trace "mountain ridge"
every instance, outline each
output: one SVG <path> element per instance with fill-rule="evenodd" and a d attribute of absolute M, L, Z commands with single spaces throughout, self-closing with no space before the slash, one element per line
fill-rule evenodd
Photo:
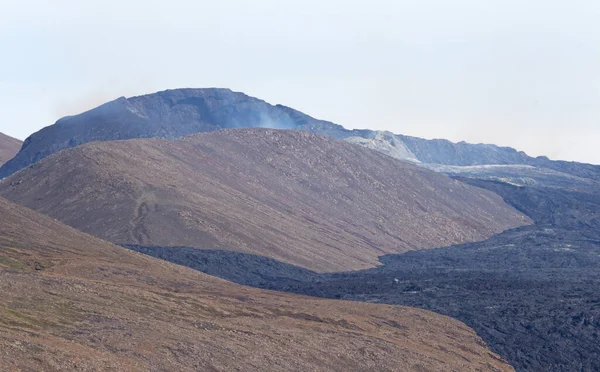
<path fill-rule="evenodd" d="M 349 130 L 335 123 L 317 119 L 284 105 L 272 105 L 260 99 L 224 88 L 187 88 L 167 90 L 129 98 L 121 97 L 84 113 L 59 119 L 55 124 L 44 128 L 28 137 L 16 157 L 0 167 L 0 178 L 4 178 L 23 168 L 32 164 L 55 152 L 89 142 L 142 138 L 180 138 L 191 134 L 229 128 L 258 127 L 304 130 L 341 140 L 354 137 L 370 140 L 385 132 L 367 129 Z M 582 163 L 551 160 L 545 157 L 533 157 L 509 147 L 501 147 L 496 145 L 456 143 L 440 139 L 429 140 L 397 134 L 391 134 L 395 141 L 402 144 L 419 162 L 445 165 L 464 166 L 487 164 L 520 164 L 550 169 L 580 177 L 600 181 L 600 166 Z"/>
<path fill-rule="evenodd" d="M 376 266 L 380 255 L 484 239 L 498 232 L 530 223 L 528 219 L 506 204 L 495 194 L 452 180 L 446 176 L 399 161 L 375 151 L 307 132 L 255 128 L 251 129 L 231 129 L 194 135 L 177 140 L 142 139 L 91 143 L 57 153 L 0 182 L 0 195 L 49 215 L 83 231 L 118 244 L 177 246 L 188 246 L 206 249 L 225 249 L 262 255 L 317 271 L 345 271 Z"/>

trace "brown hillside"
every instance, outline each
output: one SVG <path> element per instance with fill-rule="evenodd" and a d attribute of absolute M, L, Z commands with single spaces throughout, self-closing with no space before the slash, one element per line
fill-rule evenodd
<path fill-rule="evenodd" d="M 10 137 L 0 132 L 0 166 L 6 162 L 14 157 L 20 149 L 22 145 L 22 141 L 15 138 Z"/>
<path fill-rule="evenodd" d="M 499 231 L 529 223 L 528 219 L 507 205 L 495 194 L 452 180 L 446 176 L 416 167 L 362 147 L 303 132 L 260 129 L 238 129 L 196 135 L 176 141 L 152 139 L 92 143 L 60 152 L 0 182 L 0 195 L 53 217 L 80 230 L 115 243 L 227 249 L 262 255 L 317 271 L 337 271 L 368 268 L 378 264 L 378 256 L 484 239 Z"/>
<path fill-rule="evenodd" d="M 463 371 L 512 370 L 509 366 L 489 351 L 473 331 L 460 322 L 422 310 L 400 307 L 321 300 L 243 287 L 121 248 L 79 232 L 54 220 L 0 198 L 0 367 L 2 371 L 114 370 L 123 371 L 169 370 L 174 371 L 232 371 L 383 370 L 422 371 L 447 370 Z"/>

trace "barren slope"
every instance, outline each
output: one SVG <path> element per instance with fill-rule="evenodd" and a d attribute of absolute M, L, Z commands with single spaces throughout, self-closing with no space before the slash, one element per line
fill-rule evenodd
<path fill-rule="evenodd" d="M 282 105 L 272 105 L 260 99 L 227 89 L 213 88 L 197 89 L 173 89 L 131 98 L 122 97 L 80 114 L 61 118 L 54 124 L 44 128 L 27 138 L 21 151 L 12 159 L 0 167 L 0 178 L 6 177 L 58 151 L 94 141 L 105 141 L 141 138 L 162 138 L 173 139 L 197 133 L 230 128 L 248 128 L 257 127 L 304 130 L 338 139 L 350 138 L 350 141 L 371 147 L 390 155 L 425 164 L 464 166 L 498 164 L 526 165 L 553 170 L 582 178 L 600 181 L 600 166 L 573 162 L 552 161 L 545 157 L 534 158 L 514 149 L 485 144 L 454 143 L 439 139 L 431 140 L 365 129 L 357 130 L 348 130 L 337 124 L 313 118 L 301 112 Z"/>
<path fill-rule="evenodd" d="M 307 115 L 280 105 L 273 106 L 261 100 L 239 92 L 233 92 L 228 89 L 208 88 L 206 89 L 175 89 L 142 96 L 128 98 L 122 97 L 80 114 L 59 119 L 55 124 L 46 127 L 28 137 L 22 149 L 15 157 L 0 168 L 0 178 L 4 178 L 25 167 L 61 150 L 94 141 L 105 141 L 141 138 L 163 138 L 172 139 L 202 132 L 208 132 L 226 128 L 255 127 L 264 127 L 284 129 L 307 129 L 336 137 L 340 130 L 345 131 L 341 126 L 312 118 Z"/>
<path fill-rule="evenodd" d="M 0 198 L 0 370 L 48 371 L 69 370 L 102 370 L 137 371 L 160 370 L 193 371 L 234 371 L 379 370 L 425 371 L 512 370 L 509 366 L 489 351 L 473 331 L 460 322 L 425 311 L 408 308 L 321 300 L 242 287 L 112 245 L 77 231 L 49 218 Z"/>
<path fill-rule="evenodd" d="M 544 157 L 532 158 L 521 152 L 508 148 L 503 148 L 493 145 L 475 145 L 463 143 L 454 144 L 445 140 L 425 140 L 393 134 L 389 132 L 375 131 L 365 138 L 360 136 L 352 136 L 343 140 L 378 151 L 395 158 L 413 163 L 425 168 L 456 177 L 464 177 L 474 179 L 494 180 L 524 186 L 533 186 L 561 188 L 573 191 L 592 191 L 599 187 L 600 183 L 598 176 L 600 167 L 587 164 L 551 161 Z M 420 155 L 419 159 L 411 149 L 410 145 Z M 440 161 L 443 163 L 431 163 L 427 161 Z"/>
<path fill-rule="evenodd" d="M 2 133 L 0 133 L 0 166 L 6 162 L 14 157 L 19 151 L 23 142 L 15 138 L 13 138 Z"/>
<path fill-rule="evenodd" d="M 92 143 L 61 152 L 0 182 L 0 195 L 58 219 L 78 229 L 112 242 L 144 245 L 187 246 L 208 249 L 226 249 L 262 255 L 318 271 L 338 271 L 371 267 L 378 264 L 377 256 L 484 239 L 500 231 L 527 223 L 528 219 L 506 204 L 495 194 L 454 181 L 445 176 L 401 162 L 371 150 L 303 132 L 260 129 L 238 129 L 192 136 L 182 140 L 139 140 Z"/>

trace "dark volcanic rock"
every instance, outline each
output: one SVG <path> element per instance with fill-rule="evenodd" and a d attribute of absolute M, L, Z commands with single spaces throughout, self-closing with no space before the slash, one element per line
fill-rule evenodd
<path fill-rule="evenodd" d="M 510 366 L 490 351 L 474 331 L 458 321 L 419 309 L 362 304 L 349 307 L 347 303 L 258 290 L 237 285 L 115 246 L 77 231 L 49 218 L 0 198 L 0 371 L 121 371 L 134 372 L 157 371 L 257 371 L 420 371 L 513 371 Z"/>
<path fill-rule="evenodd" d="M 331 274 L 305 275 L 295 267 L 285 279 L 285 265 L 255 258 L 237 262 L 230 271 L 225 267 L 210 271 L 215 275 L 243 284 L 313 296 L 420 307 L 459 319 L 475 329 L 493 350 L 505 358 L 519 371 L 600 371 L 600 239 L 600 193 L 582 193 L 553 189 L 539 189 L 478 180 L 463 180 L 498 193 L 509 203 L 530 216 L 537 224 L 504 232 L 482 242 L 381 257 L 383 266 L 365 271 Z M 205 260 L 201 256 L 170 258 L 176 262 L 201 270 L 207 270 L 193 260 Z M 210 255 L 219 255 L 219 261 L 229 265 L 228 252 L 211 252 Z M 172 251 L 173 256 L 182 256 L 184 251 Z M 161 257 L 155 251 L 147 250 L 152 256 Z M 249 276 L 239 275 L 242 268 Z"/>
<path fill-rule="evenodd" d="M 343 136 L 346 131 L 340 126 L 324 121 L 317 120 L 292 109 L 281 106 L 273 106 L 259 99 L 226 89 L 209 88 L 211 89 L 187 89 L 169 90 L 148 95 L 130 98 L 120 98 L 78 115 L 63 118 L 27 138 L 22 149 L 15 158 L 0 168 L 0 178 L 6 177 L 21 169 L 63 149 L 74 147 L 88 142 L 118 140 L 138 138 L 159 138 L 174 139 L 201 132 L 209 132 L 225 128 L 260 127 L 283 129 L 303 129 L 315 132 L 323 132 L 335 137 Z"/>
<path fill-rule="evenodd" d="M 600 166 L 573 162 L 559 161 L 552 161 L 545 157 L 534 158 L 508 147 L 501 147 L 489 144 L 469 144 L 464 142 L 454 143 L 447 140 L 429 140 L 384 132 L 375 131 L 343 138 L 349 142 L 361 145 L 381 152 L 401 160 L 416 163 L 426 168 L 451 175 L 480 179 L 497 180 L 524 186 L 563 188 L 568 190 L 587 191 L 600 187 Z"/>
<path fill-rule="evenodd" d="M 559 161 L 554 161 L 544 157 L 530 157 L 525 153 L 509 147 L 502 147 L 491 144 L 471 144 L 464 142 L 454 143 L 447 140 L 439 139 L 430 140 L 414 137 L 399 135 L 400 139 L 417 158 L 420 162 L 446 165 L 467 166 L 492 164 L 499 165 L 518 164 L 550 169 L 579 177 L 600 180 L 600 166 L 575 162 Z"/>
<path fill-rule="evenodd" d="M 592 179 L 580 177 L 546 168 L 540 168 L 527 165 L 490 165 L 468 166 L 453 166 L 434 164 L 420 164 L 424 167 L 456 178 L 473 179 L 478 179 L 492 181 L 498 181 L 514 185 L 562 189 L 571 191 L 584 192 L 592 192 L 600 188 L 600 182 Z"/>
<path fill-rule="evenodd" d="M 352 273 L 331 275 L 312 282 L 285 284 L 280 280 L 270 288 L 309 295 L 421 307 L 459 319 L 474 328 L 494 350 L 505 358 L 519 371 L 600 371 L 600 234 L 600 194 L 590 194 L 548 189 L 536 189 L 475 180 L 469 182 L 497 192 L 509 203 L 530 216 L 538 224 L 505 232 L 484 242 L 382 257 L 384 265 L 376 269 Z"/>
<path fill-rule="evenodd" d="M 420 138 L 408 136 L 399 136 L 405 144 L 416 156 L 421 162 L 428 163 L 465 166 L 470 165 L 495 164 L 526 164 L 529 157 L 523 152 L 507 147 L 500 147 L 495 145 L 485 144 L 471 144 L 464 142 L 454 143 L 447 140 L 439 139 L 428 140 Z"/>
<path fill-rule="evenodd" d="M 238 283 L 257 287 L 268 286 L 272 283 L 281 280 L 302 282 L 317 279 L 319 274 L 309 270 L 262 256 L 222 250 L 209 250 L 187 247 L 171 247 L 124 245 L 126 248 L 174 263 L 192 268 L 210 275 L 215 276 Z"/>

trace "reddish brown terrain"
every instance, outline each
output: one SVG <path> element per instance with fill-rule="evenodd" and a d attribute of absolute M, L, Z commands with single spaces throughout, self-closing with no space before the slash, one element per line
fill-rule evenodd
<path fill-rule="evenodd" d="M 316 299 L 243 287 L 118 247 L 70 228 L 54 220 L 0 198 L 0 371 L 114 370 L 121 371 L 169 370 L 174 371 L 304 371 L 311 370 L 356 371 L 508 371 L 513 369 L 491 352 L 472 330 L 458 321 L 426 311 L 411 308 Z"/>
<path fill-rule="evenodd" d="M 481 240 L 506 229 L 528 224 L 530 220 L 505 203 L 496 194 L 455 181 L 447 177 L 400 161 L 368 149 L 304 132 L 261 129 L 238 129 L 196 135 L 180 140 L 139 139 L 135 140 L 91 143 L 55 154 L 0 182 L 0 195 L 55 218 L 73 227 L 114 243 L 190 247 L 233 250 L 261 255 L 321 272 L 361 269 L 376 266 L 380 255 Z"/>
<path fill-rule="evenodd" d="M 19 151 L 22 145 L 22 141 L 15 138 L 13 138 L 2 133 L 0 133 L 0 166 L 7 162 L 9 160 L 13 158 Z"/>

